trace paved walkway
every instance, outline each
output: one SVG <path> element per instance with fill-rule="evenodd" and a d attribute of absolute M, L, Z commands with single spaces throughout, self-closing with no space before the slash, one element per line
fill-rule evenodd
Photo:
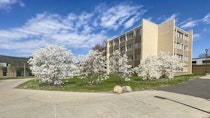
<path fill-rule="evenodd" d="M 15 86 L 27 80 L 24 79 L 20 80 L 5 80 L 0 82 L 0 118 L 67 118 L 71 117 L 76 118 L 141 118 L 157 118 L 161 117 L 174 118 L 210 118 L 210 101 L 206 100 L 206 99 L 180 94 L 162 91 L 144 91 L 127 93 L 123 94 L 101 93 L 85 93 L 69 92 L 49 91 L 29 90 L 17 89 L 13 89 Z"/>

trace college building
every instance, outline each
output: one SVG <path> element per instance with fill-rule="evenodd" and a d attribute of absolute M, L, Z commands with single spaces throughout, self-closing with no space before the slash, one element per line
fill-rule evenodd
<path fill-rule="evenodd" d="M 141 25 L 127 32 L 120 35 L 113 39 L 109 40 L 107 40 L 106 49 L 106 53 L 107 59 L 108 61 L 110 57 L 115 50 L 119 50 L 122 54 L 126 54 L 128 58 L 128 64 L 133 66 L 134 67 L 138 66 L 140 64 L 141 60 L 147 58 L 147 56 L 152 55 L 157 55 L 161 52 L 165 52 L 171 56 L 176 55 L 180 58 L 180 60 L 186 63 L 186 67 L 185 67 L 181 70 L 177 71 L 176 74 L 188 74 L 192 73 L 192 46 L 193 32 L 192 30 L 188 31 L 184 31 L 183 29 L 179 28 L 175 25 L 175 21 L 174 19 L 160 24 L 156 24 L 144 19 L 143 19 Z"/>

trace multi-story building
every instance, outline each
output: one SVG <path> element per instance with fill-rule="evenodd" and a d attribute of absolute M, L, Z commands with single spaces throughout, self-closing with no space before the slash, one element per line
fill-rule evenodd
<path fill-rule="evenodd" d="M 171 56 L 173 55 L 177 55 L 182 61 L 186 63 L 186 67 L 182 70 L 180 70 L 175 74 L 182 74 L 191 73 L 192 71 L 192 44 L 193 34 L 192 30 L 188 31 L 184 31 L 183 29 L 179 28 L 175 25 L 175 20 L 171 20 L 158 25 L 147 20 L 143 19 L 141 25 L 123 34 L 122 34 L 115 38 L 107 41 L 106 52 L 106 53 L 108 61 L 110 57 L 115 50 L 119 50 L 122 54 L 126 54 L 128 58 L 129 62 L 127 63 L 135 67 L 140 64 L 141 60 L 146 58 L 147 56 L 152 55 L 157 55 L 161 52 L 165 52 Z"/>

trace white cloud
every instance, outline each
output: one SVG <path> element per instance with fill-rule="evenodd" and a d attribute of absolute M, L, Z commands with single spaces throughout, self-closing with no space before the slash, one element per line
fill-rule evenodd
<path fill-rule="evenodd" d="M 67 20 L 66 19 L 62 20 L 61 21 L 60 16 L 59 16 L 55 14 L 50 14 L 42 13 L 44 14 L 39 14 L 34 18 L 30 19 L 24 26 L 16 28 L 11 29 L 7 31 L 2 30 L 1 32 L 0 30 L 0 41 L 3 46 L 0 47 L 2 49 L 19 50 L 19 52 L 24 51 L 24 49 L 28 50 L 33 51 L 33 50 L 44 46 L 45 45 L 50 44 L 54 44 L 65 45 L 71 48 L 89 48 L 95 44 L 100 42 L 101 40 L 106 38 L 105 34 L 100 32 L 94 33 L 90 33 L 92 29 L 92 27 L 82 21 L 85 20 L 90 21 L 90 19 L 86 18 L 83 19 L 84 16 L 77 16 L 77 18 L 73 21 L 69 21 L 70 26 L 69 24 L 68 26 L 68 22 L 62 22 Z M 16 46 L 11 47 L 13 43 Z M 35 38 L 36 40 L 33 39 Z"/>
<path fill-rule="evenodd" d="M 15 27 L 7 30 L 0 30 L 0 41 L 1 45 L 0 49 L 12 51 L 19 55 L 30 55 L 34 50 L 49 44 L 53 44 L 64 45 L 70 49 L 78 49 L 78 48 L 87 50 L 94 46 L 97 43 L 99 43 L 108 38 L 107 36 L 107 32 L 115 30 L 121 27 L 126 29 L 130 27 L 141 18 L 141 17 L 146 11 L 140 8 L 143 6 L 135 6 L 120 4 L 109 8 L 97 10 L 96 11 L 97 7 L 93 12 L 88 13 L 84 12 L 80 14 L 69 13 L 67 16 L 61 16 L 57 14 L 44 13 L 38 14 L 34 17 L 30 19 L 23 25 L 19 27 Z"/>
<path fill-rule="evenodd" d="M 0 9 L 11 9 L 11 6 L 15 4 L 19 4 L 21 7 L 25 7 L 25 4 L 20 0 L 0 0 Z"/>
<path fill-rule="evenodd" d="M 100 25 L 105 28 L 117 30 L 121 25 L 126 22 L 127 24 L 125 24 L 125 28 L 130 27 L 129 25 L 133 25 L 134 23 L 134 19 L 132 18 L 139 18 L 147 11 L 142 9 L 141 10 L 142 6 L 132 6 L 124 4 L 120 4 L 116 6 L 114 6 L 112 7 L 107 9 L 101 10 L 99 10 L 99 12 L 101 15 L 100 22 L 101 20 Z M 125 21 L 129 21 L 128 20 L 130 19 L 130 21 L 128 22 Z"/>
<path fill-rule="evenodd" d="M 177 14 L 172 14 L 170 17 L 166 18 L 164 22 L 166 22 L 176 18 Z"/>
<path fill-rule="evenodd" d="M 202 30 L 205 32 L 210 32 L 210 28 L 208 27 L 207 27 Z"/>
<path fill-rule="evenodd" d="M 196 21 L 189 21 L 184 24 L 180 26 L 182 27 L 180 28 L 191 28 L 197 25 L 198 22 Z"/>
<path fill-rule="evenodd" d="M 186 20 L 180 23 L 179 24 L 180 27 L 183 28 L 191 28 L 196 26 L 201 23 L 208 24 L 210 24 L 210 13 L 208 13 L 208 14 L 203 17 L 204 18 L 199 19 L 195 19 L 189 18 Z"/>
<path fill-rule="evenodd" d="M 191 18 L 188 18 L 188 19 L 179 23 L 178 26 L 185 29 L 194 27 L 198 25 L 200 21 L 201 20 L 195 20 Z"/>
<path fill-rule="evenodd" d="M 136 19 L 132 18 L 130 19 L 126 22 L 125 22 L 124 26 L 125 28 L 129 28 L 129 27 L 133 26 L 133 25 L 135 21 L 135 20 Z"/>
<path fill-rule="evenodd" d="M 208 13 L 202 20 L 204 23 L 209 24 L 210 24 L 210 13 Z"/>
<path fill-rule="evenodd" d="M 173 19 L 177 19 L 175 18 L 179 15 L 176 13 L 172 14 L 171 16 L 167 17 L 164 15 L 158 18 L 157 20 L 158 20 L 162 22 L 166 22 L 172 20 Z"/>
<path fill-rule="evenodd" d="M 153 18 L 151 17 L 147 17 L 149 18 L 145 18 L 146 20 L 151 21 L 152 21 Z"/>
<path fill-rule="evenodd" d="M 193 37 L 194 41 L 199 39 L 200 38 L 200 34 L 194 34 Z"/>
<path fill-rule="evenodd" d="M 19 1 L 19 5 L 22 7 L 25 7 L 26 6 L 25 3 L 24 3 L 21 1 Z"/>

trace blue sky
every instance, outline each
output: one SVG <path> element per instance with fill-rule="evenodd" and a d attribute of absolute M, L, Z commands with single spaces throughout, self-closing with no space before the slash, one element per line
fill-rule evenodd
<path fill-rule="evenodd" d="M 194 34 L 193 49 L 193 57 L 197 57 L 200 53 L 204 53 L 206 48 L 210 48 L 210 0 L 204 0 L 201 1 L 197 0 L 124 0 L 85 0 L 81 1 L 75 0 L 0 0 L 0 55 L 7 55 L 12 56 L 27 57 L 38 48 L 43 47 L 50 44 L 65 45 L 65 47 L 72 51 L 74 55 L 85 54 L 97 43 L 101 43 L 105 39 L 114 37 L 135 27 L 141 24 L 142 17 L 158 24 L 167 20 L 175 18 L 177 26 L 185 30 L 193 29 Z"/>

